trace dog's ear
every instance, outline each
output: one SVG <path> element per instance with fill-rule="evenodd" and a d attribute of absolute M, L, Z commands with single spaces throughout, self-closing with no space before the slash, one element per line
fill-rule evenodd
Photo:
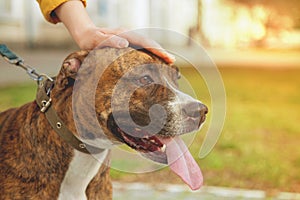
<path fill-rule="evenodd" d="M 89 51 L 78 51 L 80 52 L 76 52 L 69 55 L 64 61 L 60 71 L 56 78 L 56 87 L 65 88 L 66 86 L 70 86 L 73 85 L 77 73 L 83 61 L 87 55 L 88 55 Z"/>

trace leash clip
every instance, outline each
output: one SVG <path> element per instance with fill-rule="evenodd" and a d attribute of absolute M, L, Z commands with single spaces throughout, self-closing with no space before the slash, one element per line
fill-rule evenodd
<path fill-rule="evenodd" d="M 6 45 L 2 44 L 0 44 L 0 55 L 9 63 L 20 67 L 25 70 L 31 79 L 37 81 L 38 83 L 43 79 L 41 78 L 45 77 L 51 81 L 53 81 L 49 76 L 44 74 L 40 74 L 33 68 L 26 64 L 25 64 L 24 60 L 12 52 Z"/>
<path fill-rule="evenodd" d="M 39 76 L 35 69 L 31 68 L 27 66 L 27 67 L 26 71 L 28 75 L 31 79 L 35 81 L 39 81 L 40 77 L 40 74 Z"/>

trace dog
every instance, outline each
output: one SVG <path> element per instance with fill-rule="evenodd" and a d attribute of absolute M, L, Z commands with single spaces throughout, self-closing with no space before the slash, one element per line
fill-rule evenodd
<path fill-rule="evenodd" d="M 180 74 L 176 66 L 167 64 L 161 59 L 145 50 L 132 48 L 116 49 L 108 47 L 91 51 L 81 51 L 70 54 L 64 61 L 60 71 L 55 80 L 47 81 L 40 85 L 43 91 L 47 89 L 48 100 L 41 105 L 38 99 L 20 107 L 7 110 L 0 114 L 0 200 L 13 199 L 17 200 L 34 199 L 84 199 L 101 200 L 112 199 L 112 185 L 109 174 L 110 145 L 125 144 L 155 162 L 166 164 L 185 182 L 193 189 L 198 189 L 202 183 L 202 173 L 179 136 L 199 129 L 205 120 L 208 110 L 206 106 L 199 101 L 178 90 L 178 81 Z M 73 139 L 79 142 L 80 148 L 57 133 L 63 124 Z M 47 116 L 47 109 L 52 110 L 61 121 L 52 126 L 51 117 Z M 97 125 L 92 123 L 91 115 L 96 117 Z M 88 103 L 87 96 L 94 100 L 94 103 Z M 80 103 L 84 105 L 82 110 L 77 110 Z M 101 132 L 97 132 L 95 126 L 101 127 Z M 98 69 L 102 69 L 101 74 L 94 72 Z M 84 152 L 81 148 L 89 150 L 90 146 L 90 152 Z M 82 68 L 86 70 L 79 75 Z M 75 86 L 78 92 L 74 95 Z M 81 87 L 88 88 L 80 91 Z M 113 56 L 115 60 L 109 61 Z M 103 63 L 108 64 L 103 68 Z"/>

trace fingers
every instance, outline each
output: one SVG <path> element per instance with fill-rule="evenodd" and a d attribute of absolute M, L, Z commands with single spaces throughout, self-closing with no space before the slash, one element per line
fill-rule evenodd
<path fill-rule="evenodd" d="M 169 64 L 173 64 L 175 61 L 176 60 L 174 55 L 173 55 L 169 53 L 163 49 L 157 50 L 159 49 L 151 48 L 145 48 L 154 54 L 160 57 L 164 60 Z"/>
<path fill-rule="evenodd" d="M 151 39 L 145 37 L 139 34 L 132 31 L 128 31 L 124 29 L 114 29 L 102 28 L 101 30 L 105 33 L 111 35 L 119 35 L 114 37 L 116 37 L 117 38 L 112 37 L 106 42 L 111 42 L 111 44 L 114 44 L 114 42 L 109 40 L 118 40 L 119 38 L 123 38 L 127 40 L 130 44 L 144 48 L 156 55 L 160 57 L 168 63 L 171 64 L 175 62 L 175 56 L 174 56 L 170 54 L 159 45 L 158 43 Z M 113 46 L 116 47 L 118 46 Z M 118 47 L 121 48 L 123 47 Z"/>
<path fill-rule="evenodd" d="M 100 43 L 97 44 L 97 47 L 102 47 L 107 46 L 117 48 L 124 48 L 129 46 L 129 42 L 124 38 L 114 35 L 110 34 L 109 34 L 105 34 L 104 38 L 103 39 Z"/>

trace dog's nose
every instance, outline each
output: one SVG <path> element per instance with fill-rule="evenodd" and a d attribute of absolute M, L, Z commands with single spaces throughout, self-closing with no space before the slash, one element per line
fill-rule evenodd
<path fill-rule="evenodd" d="M 208 112 L 208 107 L 205 105 L 200 103 L 200 111 L 201 115 L 206 115 Z"/>
<path fill-rule="evenodd" d="M 190 117 L 196 119 L 200 119 L 202 122 L 202 118 L 208 113 L 208 109 L 207 106 L 199 102 L 195 102 L 197 101 L 193 102 L 190 102 L 183 106 L 182 111 L 187 117 Z"/>

